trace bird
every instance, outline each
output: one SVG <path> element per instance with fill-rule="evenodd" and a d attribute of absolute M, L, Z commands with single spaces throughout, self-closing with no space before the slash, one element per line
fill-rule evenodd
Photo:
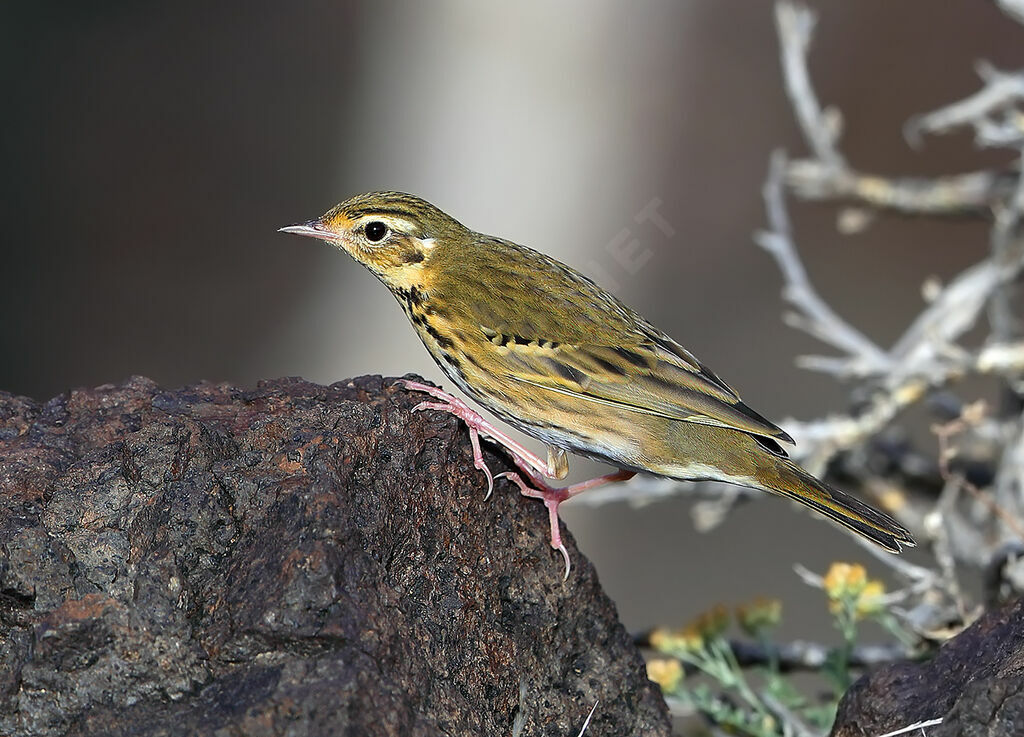
<path fill-rule="evenodd" d="M 314 220 L 281 228 L 282 232 L 317 238 L 345 252 L 377 277 L 396 297 L 430 355 L 449 379 L 484 409 L 546 446 L 546 459 L 528 449 L 459 398 L 436 387 L 406 379 L 404 387 L 431 396 L 413 409 L 451 412 L 468 424 L 476 468 L 486 475 L 489 497 L 496 478 L 504 476 L 527 496 L 543 500 L 548 512 L 551 546 L 564 556 L 566 578 L 571 564 L 559 530 L 558 505 L 587 489 L 642 473 L 679 480 L 713 480 L 758 489 L 799 502 L 891 552 L 916 544 L 909 531 L 892 517 L 816 478 L 788 457 L 791 436 L 743 402 L 738 393 L 695 356 L 608 291 L 569 266 L 538 251 L 498 237 L 475 232 L 424 199 L 397 191 L 376 191 L 350 197 Z M 567 451 L 598 460 L 618 469 L 604 476 L 560 488 L 549 485 L 546 479 L 561 480 L 568 474 Z M 481 435 L 506 448 L 518 470 L 493 476 L 482 457 Z"/>

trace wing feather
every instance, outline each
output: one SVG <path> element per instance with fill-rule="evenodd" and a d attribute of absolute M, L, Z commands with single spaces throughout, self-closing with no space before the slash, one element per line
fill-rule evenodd
<path fill-rule="evenodd" d="M 508 374 L 510 379 L 587 401 L 619 407 L 642 414 L 656 415 L 674 420 L 723 427 L 790 442 L 789 436 L 775 425 L 745 405 L 732 390 L 695 359 L 693 363 L 678 361 L 654 345 L 636 344 L 625 350 L 620 347 L 564 345 L 548 352 L 531 346 L 512 346 L 509 351 L 515 355 L 516 370 Z M 628 349 L 629 357 L 621 355 Z"/>
<path fill-rule="evenodd" d="M 458 316 L 462 324 L 478 324 L 481 332 L 474 351 L 486 354 L 488 370 L 504 376 L 507 381 L 529 384 L 539 389 L 680 421 L 730 428 L 761 437 L 793 442 L 779 427 L 744 405 L 737 393 L 690 353 L 600 286 L 556 260 L 514 243 L 482 235 L 466 244 L 460 253 L 437 253 L 433 282 L 429 286 L 451 315 Z M 525 279 L 522 264 L 527 262 L 533 271 L 544 271 L 545 279 Z M 467 279 L 477 284 L 477 289 L 465 289 Z"/>

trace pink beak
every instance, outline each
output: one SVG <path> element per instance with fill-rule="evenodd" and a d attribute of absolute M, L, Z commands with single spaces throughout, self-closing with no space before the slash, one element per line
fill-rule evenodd
<path fill-rule="evenodd" d="M 283 232 L 316 238 L 326 240 L 340 240 L 340 238 L 319 220 L 313 220 L 306 223 L 287 226 L 279 229 L 279 232 Z"/>

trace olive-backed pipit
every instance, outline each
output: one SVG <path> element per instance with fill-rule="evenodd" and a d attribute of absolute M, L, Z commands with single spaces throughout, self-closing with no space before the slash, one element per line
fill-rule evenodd
<path fill-rule="evenodd" d="M 789 460 L 782 444 L 793 442 L 785 432 L 743 403 L 737 393 L 687 350 L 591 280 L 566 265 L 529 248 L 471 230 L 423 199 L 398 192 L 373 192 L 352 197 L 313 221 L 281 230 L 319 238 L 347 252 L 382 281 L 397 298 L 431 355 L 449 378 L 484 407 L 549 448 L 544 460 L 511 439 L 458 399 L 433 387 L 406 382 L 406 387 L 430 393 L 435 399 L 416 408 L 451 411 L 469 424 L 476 466 L 487 475 L 489 494 L 494 482 L 478 448 L 481 433 L 505 446 L 525 476 L 506 474 L 526 495 L 543 499 L 549 511 L 552 545 L 568 559 L 559 531 L 557 505 L 574 495 L 605 481 L 626 479 L 639 471 L 677 479 L 714 479 L 775 493 L 802 503 L 893 552 L 915 543 L 907 530 L 891 517 L 820 481 Z M 565 450 L 605 461 L 621 471 L 561 489 L 549 487 L 543 478 L 564 478 L 568 470 Z"/>

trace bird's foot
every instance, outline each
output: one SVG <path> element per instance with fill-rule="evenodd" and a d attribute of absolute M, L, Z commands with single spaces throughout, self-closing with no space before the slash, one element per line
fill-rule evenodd
<path fill-rule="evenodd" d="M 628 480 L 634 476 L 635 472 L 621 470 L 562 488 L 551 487 L 538 475 L 525 468 L 521 469 L 531 478 L 529 484 L 517 472 L 506 472 L 499 474 L 498 478 L 504 477 L 518 486 L 522 495 L 543 500 L 548 512 L 551 537 L 550 541 L 552 548 L 561 552 L 565 562 L 565 570 L 563 580 L 567 580 L 571 569 L 571 564 L 568 552 L 561 538 L 558 511 L 560 504 L 578 494 L 590 489 L 609 483 Z"/>
<path fill-rule="evenodd" d="M 489 498 L 493 491 L 494 477 L 483 457 L 479 437 L 482 429 L 485 433 L 489 423 L 480 415 L 458 398 L 439 389 L 425 384 L 404 380 L 400 381 L 407 389 L 424 392 L 440 400 L 439 402 L 424 401 L 413 407 L 412 411 L 416 412 L 428 409 L 449 412 L 465 422 L 469 428 L 473 457 L 474 467 L 484 473 L 488 483 L 488 489 L 484 500 Z"/>
<path fill-rule="evenodd" d="M 488 491 L 484 499 L 488 499 L 493 491 L 494 477 L 484 461 L 479 439 L 480 435 L 487 437 L 510 453 L 517 466 L 532 476 L 539 471 L 543 474 L 547 469 L 548 463 L 499 429 L 459 398 L 440 389 L 423 383 L 402 379 L 398 382 L 409 390 L 424 392 L 438 400 L 437 402 L 424 401 L 413 407 L 413 412 L 429 409 L 447 412 L 454 415 L 466 423 L 470 431 L 470 438 L 474 456 L 474 467 L 484 473 L 488 481 Z"/>
<path fill-rule="evenodd" d="M 524 496 L 543 500 L 548 510 L 551 535 L 551 547 L 562 553 L 565 563 L 564 579 L 568 578 L 571 567 L 569 555 L 560 535 L 558 508 L 561 503 L 582 492 L 607 483 L 627 480 L 636 474 L 629 471 L 619 471 L 561 488 L 550 487 L 544 480 L 544 476 L 563 476 L 567 470 L 563 455 L 552 456 L 546 461 L 503 432 L 457 397 L 430 385 L 403 379 L 398 382 L 409 390 L 424 392 L 439 401 L 423 401 L 412 408 L 414 412 L 430 409 L 451 413 L 466 423 L 470 431 L 470 438 L 474 456 L 474 467 L 483 472 L 488 479 L 488 491 L 485 499 L 491 495 L 495 478 L 504 477 L 518 486 Z M 494 477 L 483 458 L 479 438 L 482 434 L 507 450 L 522 474 L 508 471 Z M 525 482 L 523 474 L 530 480 Z"/>

